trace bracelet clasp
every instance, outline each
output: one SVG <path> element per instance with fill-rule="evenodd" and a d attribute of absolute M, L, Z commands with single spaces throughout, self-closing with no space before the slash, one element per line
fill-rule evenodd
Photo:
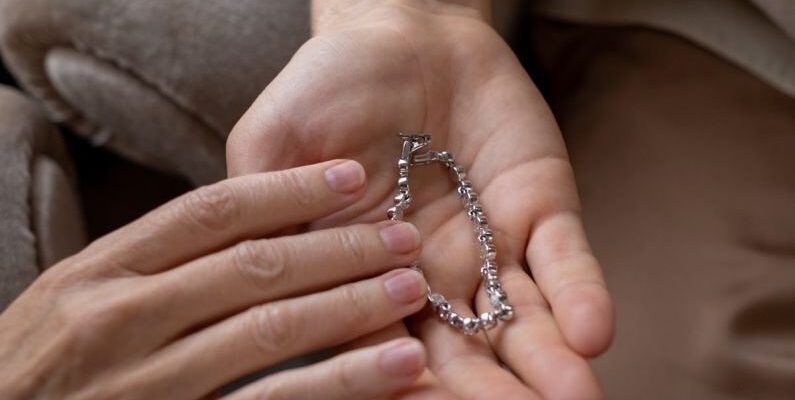
<path fill-rule="evenodd" d="M 404 140 L 403 147 L 401 154 L 401 160 L 405 160 L 412 166 L 429 164 L 431 162 L 440 160 L 439 153 L 441 152 L 427 151 L 423 153 L 417 154 L 418 151 L 428 147 L 431 143 L 431 135 L 425 134 L 400 133 L 399 136 Z"/>

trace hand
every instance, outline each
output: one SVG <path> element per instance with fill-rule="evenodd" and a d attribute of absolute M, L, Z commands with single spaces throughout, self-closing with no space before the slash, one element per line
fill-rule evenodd
<path fill-rule="evenodd" d="M 602 395 L 586 359 L 605 351 L 612 337 L 612 307 L 598 263 L 590 251 L 581 222 L 579 201 L 565 145 L 545 102 L 507 45 L 476 13 L 459 6 L 446 6 L 438 2 L 405 2 L 398 5 L 361 6 L 336 19 L 328 18 L 251 107 L 232 132 L 227 145 L 228 165 L 231 176 L 278 169 L 346 156 L 361 161 L 372 178 L 363 201 L 310 225 L 315 228 L 381 219 L 392 200 L 396 182 L 396 163 L 401 143 L 397 132 L 422 132 L 434 135 L 432 148 L 450 150 L 467 169 L 497 237 L 501 277 L 517 316 L 489 334 L 467 339 L 430 315 L 416 317 L 411 328 L 427 344 L 431 370 L 446 388 L 465 398 L 598 398 Z M 490 307 L 480 287 L 478 251 L 469 223 L 442 167 L 427 166 L 412 170 L 413 202 L 407 218 L 417 225 L 424 237 L 421 261 L 429 284 L 449 298 L 458 312 L 473 307 L 482 312 Z M 527 262 L 532 278 L 521 268 Z M 506 363 L 513 373 L 499 366 Z"/>
<path fill-rule="evenodd" d="M 85 399 L 196 399 L 241 376 L 290 357 L 351 340 L 394 323 L 422 308 L 427 285 L 416 271 L 396 268 L 418 256 L 420 240 L 416 229 L 409 224 L 387 222 L 318 231 L 301 235 L 260 239 L 271 232 L 320 217 L 353 204 L 364 192 L 364 170 L 356 163 L 335 161 L 281 172 L 251 175 L 218 183 L 183 196 L 90 245 L 87 249 L 50 269 L 0 316 L 0 396 L 4 399 Z M 231 395 L 229 399 L 277 398 L 304 399 L 368 399 L 390 395 L 412 384 L 426 367 L 423 345 L 414 339 L 402 339 L 385 344 L 351 352 L 318 364 L 269 376 Z"/>

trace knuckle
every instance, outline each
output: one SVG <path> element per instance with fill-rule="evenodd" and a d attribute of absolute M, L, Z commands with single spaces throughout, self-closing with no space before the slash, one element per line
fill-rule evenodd
<path fill-rule="evenodd" d="M 353 364 L 346 358 L 342 358 L 332 364 L 331 377 L 332 381 L 335 382 L 338 389 L 341 393 L 340 397 L 347 398 L 357 397 L 359 394 L 356 383 L 358 380 L 356 371 Z"/>
<path fill-rule="evenodd" d="M 93 336 L 103 331 L 106 324 L 106 317 L 102 311 L 75 310 L 74 308 L 70 308 L 63 311 L 62 315 L 65 320 L 65 326 L 63 332 L 70 342 L 77 345 L 90 342 Z"/>
<path fill-rule="evenodd" d="M 229 225 L 230 221 L 234 221 L 238 216 L 240 210 L 235 201 L 233 191 L 229 185 L 225 183 L 217 183 L 212 185 L 206 186 L 193 191 L 187 194 L 180 203 L 179 211 L 185 215 L 200 228 L 207 230 L 214 231 L 222 229 Z"/>
<path fill-rule="evenodd" d="M 297 169 L 291 169 L 274 173 L 273 178 L 275 179 L 277 186 L 287 193 L 291 200 L 296 206 L 301 208 L 313 206 L 318 201 L 316 193 L 307 184 L 307 180 Z"/>
<path fill-rule="evenodd" d="M 56 292 L 86 279 L 83 275 L 82 268 L 77 268 L 77 266 L 58 264 L 47 270 L 34 282 L 34 287 L 47 291 Z"/>
<path fill-rule="evenodd" d="M 341 292 L 341 297 L 344 306 L 350 319 L 357 321 L 357 325 L 364 326 L 370 326 L 373 321 L 373 313 L 370 312 L 368 297 L 364 294 L 358 284 L 348 284 L 340 288 Z"/>
<path fill-rule="evenodd" d="M 267 304 L 253 308 L 249 314 L 248 323 L 248 328 L 253 337 L 253 342 L 261 353 L 266 356 L 270 356 L 286 352 L 290 348 L 293 341 L 300 342 L 300 338 L 296 336 L 299 332 L 294 329 L 294 325 L 293 316 L 289 309 L 285 306 Z"/>
<path fill-rule="evenodd" d="M 353 229 L 340 229 L 336 231 L 336 241 L 340 248 L 339 250 L 348 257 L 350 258 L 350 261 L 356 265 L 365 265 L 368 260 L 365 239 Z"/>
<path fill-rule="evenodd" d="M 272 241 L 266 240 L 255 241 L 251 240 L 238 243 L 232 250 L 232 263 L 235 270 L 239 273 L 242 280 L 253 285 L 256 290 L 262 290 L 270 288 L 271 286 L 287 279 L 289 257 L 284 249 L 276 248 Z"/>
<path fill-rule="evenodd" d="M 88 354 L 86 349 L 95 346 L 100 346 L 111 337 L 115 337 L 117 333 L 125 328 L 126 322 L 134 318 L 137 312 L 140 312 L 140 307 L 133 305 L 131 301 L 124 299 L 118 299 L 105 302 L 99 306 L 92 306 L 90 299 L 78 299 L 70 300 L 64 299 L 63 306 L 59 313 L 64 325 L 62 332 L 71 349 L 77 354 Z"/>
<path fill-rule="evenodd" d="M 82 251 L 67 257 L 57 263 L 44 271 L 34 282 L 32 287 L 48 292 L 59 293 L 71 287 L 84 284 L 89 281 L 101 279 L 105 276 L 104 274 L 112 270 L 121 263 L 117 258 L 107 257 L 101 251 L 98 257 L 96 251 L 92 251 L 93 243 Z"/>

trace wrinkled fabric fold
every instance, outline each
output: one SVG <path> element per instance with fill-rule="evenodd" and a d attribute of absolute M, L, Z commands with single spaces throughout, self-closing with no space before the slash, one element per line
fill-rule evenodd
<path fill-rule="evenodd" d="M 66 124 L 93 141 L 150 167 L 186 178 L 199 186 L 225 177 L 224 140 L 236 121 L 309 35 L 308 1 L 194 0 L 177 2 L 154 0 L 1 0 L 0 5 L 0 49 L 8 66 L 26 90 L 41 101 L 53 121 Z"/>
<path fill-rule="evenodd" d="M 74 253 L 85 245 L 85 237 L 70 159 L 58 132 L 46 119 L 44 114 L 34 102 L 9 88 L 0 87 L 0 311 L 4 308 L 36 278 L 41 271 L 59 260 Z"/>

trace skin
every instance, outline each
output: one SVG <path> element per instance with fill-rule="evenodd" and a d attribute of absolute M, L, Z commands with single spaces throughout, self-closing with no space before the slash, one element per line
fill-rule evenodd
<path fill-rule="evenodd" d="M 342 157 L 361 161 L 371 178 L 361 202 L 307 225 L 308 230 L 380 220 L 390 205 L 396 182 L 396 161 L 401 145 L 397 132 L 422 132 L 434 134 L 432 148 L 449 150 L 465 166 L 496 234 L 502 281 L 517 316 L 494 331 L 468 339 L 426 312 L 355 343 L 351 347 L 413 334 L 428 347 L 429 367 L 415 386 L 402 394 L 407 398 L 528 398 L 581 399 L 602 398 L 601 390 L 587 361 L 608 348 L 613 332 L 612 306 L 599 266 L 587 243 L 580 216 L 580 207 L 572 170 L 561 134 L 541 95 L 504 41 L 484 22 L 483 4 L 453 4 L 437 1 L 325 1 L 314 3 L 314 37 L 301 48 L 283 71 L 263 92 L 231 133 L 227 147 L 229 173 L 233 176 L 280 169 Z M 448 298 L 458 312 L 471 315 L 488 310 L 488 302 L 480 287 L 478 252 L 471 229 L 447 176 L 439 165 L 412 168 L 413 201 L 407 217 L 422 232 L 424 249 L 420 259 L 430 284 Z M 522 268 L 528 265 L 532 278 Z"/>
<path fill-rule="evenodd" d="M 241 376 L 294 356 L 349 341 L 393 324 L 423 307 L 427 286 L 419 273 L 400 268 L 419 254 L 419 232 L 408 223 L 361 224 L 289 236 L 273 236 L 274 232 L 337 212 L 359 200 L 365 192 L 364 170 L 357 162 L 332 161 L 285 171 L 249 175 L 202 188 L 165 205 L 129 225 L 94 242 L 83 251 L 49 269 L 0 316 L 0 397 L 4 399 L 199 399 Z M 228 399 L 367 399 L 388 397 L 411 386 L 426 367 L 425 349 L 418 340 L 405 338 L 351 351 L 315 365 L 271 375 L 230 395 Z"/>

